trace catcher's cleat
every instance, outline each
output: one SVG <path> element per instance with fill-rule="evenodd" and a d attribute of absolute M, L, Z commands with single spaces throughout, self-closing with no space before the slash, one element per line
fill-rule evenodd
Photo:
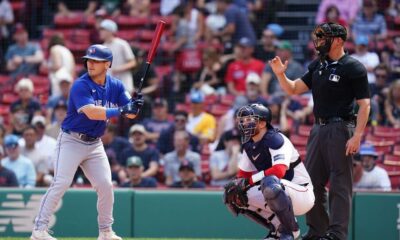
<path fill-rule="evenodd" d="M 116 235 L 114 231 L 103 231 L 105 232 L 101 232 L 100 231 L 99 236 L 97 240 L 122 240 L 122 238 Z"/>
<path fill-rule="evenodd" d="M 276 232 L 274 232 L 270 231 L 268 235 L 263 239 L 266 240 L 275 240 L 279 239 L 278 233 Z"/>
<path fill-rule="evenodd" d="M 51 236 L 49 230 L 34 230 L 33 229 L 32 234 L 30 238 L 32 240 L 57 240 L 57 239 Z"/>

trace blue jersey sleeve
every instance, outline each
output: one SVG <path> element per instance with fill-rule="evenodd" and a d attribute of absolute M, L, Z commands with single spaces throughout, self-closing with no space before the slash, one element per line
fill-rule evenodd
<path fill-rule="evenodd" d="M 77 80 L 73 85 L 70 91 L 70 96 L 71 100 L 74 105 L 77 112 L 80 112 L 82 108 L 88 105 L 95 105 L 94 99 L 91 93 L 91 88 L 86 84 L 82 81 Z"/>
<path fill-rule="evenodd" d="M 127 104 L 128 104 L 131 99 L 131 97 L 130 93 L 126 90 L 125 89 L 123 84 L 121 83 L 123 82 L 118 81 L 119 83 L 119 87 L 118 85 L 119 91 L 118 104 L 119 106 L 123 106 Z"/>

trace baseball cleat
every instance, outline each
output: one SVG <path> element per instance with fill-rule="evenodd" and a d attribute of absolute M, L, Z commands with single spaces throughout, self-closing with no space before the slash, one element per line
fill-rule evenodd
<path fill-rule="evenodd" d="M 122 238 L 116 235 L 114 231 L 108 231 L 106 232 L 101 232 L 100 231 L 99 236 L 97 240 L 122 240 Z"/>
<path fill-rule="evenodd" d="M 34 230 L 33 229 L 32 234 L 30 238 L 32 240 L 58 240 L 55 238 L 50 235 L 48 230 Z"/>

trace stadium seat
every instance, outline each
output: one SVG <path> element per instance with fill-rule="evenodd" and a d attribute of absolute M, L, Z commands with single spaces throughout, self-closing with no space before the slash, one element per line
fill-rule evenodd
<path fill-rule="evenodd" d="M 299 146 L 306 146 L 307 144 L 308 137 L 297 135 L 292 135 L 291 134 L 290 139 L 294 146 L 298 147 Z"/>
<path fill-rule="evenodd" d="M 10 77 L 7 75 L 0 75 L 0 84 L 2 85 L 8 82 L 9 80 L 10 82 Z"/>
<path fill-rule="evenodd" d="M 3 93 L 1 100 L 2 98 L 2 103 L 5 104 L 10 104 L 14 102 L 19 98 L 17 94 L 11 93 L 5 93 L 4 95 Z"/>
<path fill-rule="evenodd" d="M 130 41 L 137 40 L 140 34 L 140 31 L 136 30 L 121 30 L 117 32 L 117 37 L 119 37 L 127 41 Z"/>
<path fill-rule="evenodd" d="M 145 28 L 146 24 L 150 23 L 150 21 L 148 17 L 135 17 L 122 15 L 117 18 L 116 17 L 116 22 L 121 29 L 141 29 Z"/>
<path fill-rule="evenodd" d="M 396 129 L 391 127 L 383 126 L 375 126 L 373 129 L 373 135 L 379 137 L 384 137 L 395 138 L 400 136 L 400 129 Z"/>
<path fill-rule="evenodd" d="M 82 13 L 81 13 L 75 12 L 77 13 L 74 13 L 70 16 L 64 16 L 59 14 L 55 15 L 54 19 L 54 23 L 57 29 L 58 28 L 72 28 L 76 29 L 78 27 L 83 23 L 84 23 L 84 17 Z"/>
<path fill-rule="evenodd" d="M 385 154 L 383 162 L 384 165 L 393 166 L 399 166 L 400 168 L 400 156 L 393 155 L 387 154 Z"/>
<path fill-rule="evenodd" d="M 235 100 L 236 96 L 232 94 L 223 94 L 225 95 L 221 95 L 220 99 L 220 103 L 224 105 L 231 106 L 232 106 Z"/>
<path fill-rule="evenodd" d="M 396 137 L 381 137 L 375 136 L 371 134 L 368 134 L 365 139 L 365 141 L 375 146 L 389 146 L 394 145 L 396 141 Z"/>
<path fill-rule="evenodd" d="M 393 149 L 392 154 L 398 156 L 400 156 L 400 145 L 396 145 L 392 147 L 394 148 Z"/>
<path fill-rule="evenodd" d="M 302 125 L 304 124 L 300 125 L 299 126 L 297 131 L 298 135 L 308 137 L 310 134 L 312 127 L 311 125 Z"/>
<path fill-rule="evenodd" d="M 154 31 L 152 30 L 148 30 L 144 29 L 139 32 L 138 37 L 139 37 L 141 41 L 146 42 L 151 42 L 153 40 L 154 36 Z"/>
<path fill-rule="evenodd" d="M 385 145 L 383 146 L 374 146 L 376 151 L 381 155 L 388 154 L 392 153 L 392 145 Z"/>
<path fill-rule="evenodd" d="M 210 114 L 211 114 L 215 117 L 220 117 L 226 113 L 230 108 L 231 107 L 221 104 L 212 104 L 209 110 Z"/>

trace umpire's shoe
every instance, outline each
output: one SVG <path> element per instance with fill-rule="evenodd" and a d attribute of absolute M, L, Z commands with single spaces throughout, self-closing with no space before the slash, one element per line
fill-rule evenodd
<path fill-rule="evenodd" d="M 313 235 L 310 234 L 310 233 L 306 233 L 302 235 L 301 238 L 303 240 L 319 240 L 320 238 L 320 237 Z"/>
<path fill-rule="evenodd" d="M 122 240 L 122 238 L 116 235 L 114 231 L 103 231 L 105 232 L 100 231 L 99 234 L 99 236 L 97 240 Z"/>
<path fill-rule="evenodd" d="M 317 239 L 320 240 L 340 240 L 335 234 L 331 233 L 327 232 L 329 233 L 327 233 L 323 236 Z"/>
<path fill-rule="evenodd" d="M 48 230 L 34 230 L 33 229 L 32 234 L 30 238 L 32 240 L 58 240 L 55 238 L 50 235 Z"/>

